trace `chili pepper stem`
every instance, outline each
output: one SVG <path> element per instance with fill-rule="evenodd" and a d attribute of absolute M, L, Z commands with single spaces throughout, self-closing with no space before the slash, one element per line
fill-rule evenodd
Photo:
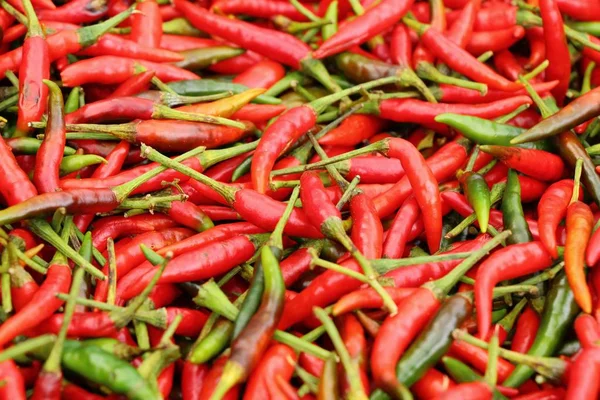
<path fill-rule="evenodd" d="M 579 198 L 581 177 L 583 164 L 583 159 L 578 159 L 576 162 L 574 176 L 574 181 L 573 192 L 569 204 L 572 204 L 578 201 Z"/>
<path fill-rule="evenodd" d="M 14 345 L 0 352 L 0 362 L 2 362 L 20 357 L 32 352 L 38 349 L 44 348 L 56 341 L 56 335 L 52 334 L 46 334 L 33 338 L 32 338 Z"/>
<path fill-rule="evenodd" d="M 87 47 L 92 45 L 97 42 L 100 37 L 105 34 L 113 28 L 117 26 L 130 17 L 133 13 L 137 13 L 135 10 L 135 4 L 124 11 L 98 24 L 88 26 L 78 29 L 77 32 L 79 37 L 79 41 L 82 47 Z"/>
<path fill-rule="evenodd" d="M 419 94 L 420 92 L 426 100 L 432 103 L 436 103 L 438 102 L 435 96 L 431 91 L 416 73 L 412 69 L 407 67 L 402 69 L 398 74 L 400 78 L 400 84 L 409 87 L 413 87 L 418 90 Z"/>
<path fill-rule="evenodd" d="M 469 81 L 442 74 L 436 67 L 428 63 L 419 63 L 416 68 L 416 73 L 424 79 L 441 84 L 447 84 L 479 91 L 482 96 L 486 95 L 488 90 L 487 85 L 482 83 Z"/>

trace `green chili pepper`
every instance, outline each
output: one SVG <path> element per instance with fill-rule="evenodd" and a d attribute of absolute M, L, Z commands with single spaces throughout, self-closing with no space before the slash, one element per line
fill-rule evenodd
<path fill-rule="evenodd" d="M 517 173 L 512 169 L 508 171 L 507 184 L 503 196 L 502 202 L 503 222 L 504 228 L 510 230 L 512 233 L 507 240 L 507 243 L 513 244 L 529 242 L 533 240 L 529 227 L 524 215 L 521 200 L 521 188 Z"/>
<path fill-rule="evenodd" d="M 232 335 L 233 339 L 237 338 L 240 333 L 246 326 L 259 307 L 264 289 L 264 276 L 262 264 L 259 258 L 255 264 L 254 269 L 254 275 L 246 296 L 240 308 L 239 313 L 234 323 L 233 333 Z"/>
<path fill-rule="evenodd" d="M 179 18 L 175 18 L 162 24 L 163 33 L 168 34 L 187 36 L 200 37 L 209 37 L 206 33 L 196 29 L 186 18 L 180 17 Z"/>
<path fill-rule="evenodd" d="M 29 137 L 18 137 L 7 140 L 7 143 L 13 151 L 14 153 L 21 154 L 31 154 L 33 155 L 37 153 L 41 145 L 42 141 L 38 139 Z M 75 154 L 76 150 L 71 147 L 65 146 L 63 152 L 64 156 L 70 156 Z"/>
<path fill-rule="evenodd" d="M 449 374 L 451 378 L 455 381 L 459 383 L 464 383 L 482 381 L 483 377 L 472 369 L 467 365 L 456 359 L 451 357 L 443 357 L 442 361 L 446 370 Z M 508 399 L 503 395 L 496 389 L 494 389 L 493 394 L 493 399 Z"/>
<path fill-rule="evenodd" d="M 216 46 L 212 47 L 208 47 L 195 49 L 181 52 L 182 55 L 185 59 L 174 64 L 181 68 L 191 70 L 198 70 L 206 68 L 218 62 L 243 54 L 245 50 L 243 49 L 226 46 Z"/>
<path fill-rule="evenodd" d="M 551 356 L 558 350 L 568 330 L 572 325 L 574 319 L 577 315 L 579 310 L 572 291 L 567 281 L 565 273 L 561 271 L 554 279 L 547 296 L 539 328 L 537 332 L 535 340 L 527 354 L 534 356 Z M 513 372 L 503 383 L 504 386 L 513 387 L 518 387 L 521 385 L 534 374 L 534 370 L 528 366 L 522 365 L 518 365 Z"/>
<path fill-rule="evenodd" d="M 491 196 L 489 188 L 484 178 L 481 174 L 471 171 L 466 171 L 459 178 L 468 201 L 472 206 L 474 210 L 482 233 L 488 232 L 487 230 L 491 205 Z"/>
<path fill-rule="evenodd" d="M 447 299 L 442 305 L 436 315 L 404 354 L 397 366 L 396 373 L 398 381 L 409 387 L 413 385 L 427 370 L 435 365 L 447 352 L 453 340 L 452 335 L 453 330 L 457 328 L 471 315 L 472 309 L 472 301 L 459 293 Z"/>
<path fill-rule="evenodd" d="M 220 354 L 228 345 L 233 334 L 234 324 L 226 319 L 220 319 L 206 337 L 205 337 L 193 347 L 189 356 L 188 357 L 189 361 L 195 364 L 200 364 L 208 361 Z"/>
<path fill-rule="evenodd" d="M 100 156 L 92 154 L 74 154 L 76 155 L 65 156 L 62 160 L 60 166 L 60 176 L 66 175 L 70 173 L 78 171 L 86 167 L 107 162 L 104 158 Z"/>
<path fill-rule="evenodd" d="M 78 86 L 73 88 L 69 94 L 65 102 L 64 107 L 65 114 L 72 113 L 80 108 L 80 96 L 82 92 L 82 88 Z"/>
<path fill-rule="evenodd" d="M 444 113 L 435 117 L 435 121 L 449 126 L 455 129 L 468 139 L 480 145 L 492 145 L 513 146 L 510 141 L 527 130 L 511 125 L 499 123 L 494 121 L 477 117 L 450 113 Z M 538 149 L 547 151 L 551 149 L 550 143 L 545 140 L 521 144 L 518 147 Z"/>
<path fill-rule="evenodd" d="M 215 94 L 225 92 L 232 92 L 235 94 L 241 93 L 249 89 L 249 88 L 243 85 L 229 82 L 224 82 L 208 79 L 203 79 L 199 80 L 186 80 L 168 83 L 168 86 L 180 95 L 189 96 L 201 96 Z M 262 94 L 256 97 L 253 102 L 264 104 L 280 104 L 281 100 L 280 99 Z"/>

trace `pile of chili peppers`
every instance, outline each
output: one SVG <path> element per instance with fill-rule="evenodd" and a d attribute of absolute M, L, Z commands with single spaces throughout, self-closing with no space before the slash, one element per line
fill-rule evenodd
<path fill-rule="evenodd" d="M 600 1 L 596 0 L 138 0 L 0 0 L 0 399 L 172 399 L 195 400 L 464 399 L 575 400 L 600 398 Z"/>

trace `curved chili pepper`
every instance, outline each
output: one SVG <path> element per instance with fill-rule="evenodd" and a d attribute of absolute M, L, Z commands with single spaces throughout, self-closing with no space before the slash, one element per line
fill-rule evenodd
<path fill-rule="evenodd" d="M 382 299 L 372 288 L 369 288 L 356 290 L 341 297 L 335 304 L 332 311 L 334 315 L 341 315 L 347 312 L 367 308 L 383 308 L 383 303 Z M 413 293 L 415 289 L 387 287 L 385 289 L 396 304 L 398 304 Z"/>
<path fill-rule="evenodd" d="M 127 97 L 136 95 L 149 89 L 152 80 L 155 76 L 155 71 L 143 71 L 136 75 L 123 82 L 113 93 L 109 98 Z"/>
<path fill-rule="evenodd" d="M 87 83 L 118 84 L 130 78 L 136 74 L 136 66 L 140 65 L 149 70 L 155 71 L 157 77 L 164 82 L 168 82 L 182 80 L 192 80 L 200 78 L 197 75 L 191 72 L 169 64 L 161 64 L 143 60 L 132 59 L 114 56 L 99 56 L 93 58 L 84 60 L 71 64 L 61 72 L 61 78 L 66 87 L 71 87 L 80 86 Z"/>
<path fill-rule="evenodd" d="M 9 206 L 19 204 L 37 195 L 37 189 L 23 170 L 19 165 L 11 149 L 3 138 L 0 141 L 0 156 L 3 160 L 0 164 L 0 178 L 2 182 L 0 186 L 0 193 Z"/>
<path fill-rule="evenodd" d="M 564 253 L 565 266 L 565 270 L 569 284 L 574 292 L 576 302 L 582 309 L 585 313 L 591 313 L 592 309 L 592 303 L 591 294 L 586 281 L 584 267 L 585 269 L 585 250 L 594 225 L 594 217 L 589 207 L 584 202 L 576 201 L 568 205 L 566 218 L 567 236 Z"/>
<path fill-rule="evenodd" d="M 62 93 L 57 85 L 50 81 L 43 81 L 50 88 L 49 107 L 49 114 L 44 139 L 36 159 L 36 165 L 34 170 L 33 181 L 40 193 L 44 193 L 56 191 L 59 187 L 59 169 L 66 141 L 66 133 Z"/>
<path fill-rule="evenodd" d="M 569 52 L 563 26 L 563 20 L 557 2 L 552 0 L 539 0 L 540 13 L 543 21 L 543 31 L 546 48 L 552 50 L 547 52 L 546 56 L 550 63 L 545 72 L 548 80 L 559 80 L 559 85 L 551 92 L 559 105 L 562 105 L 568 88 L 570 79 L 571 67 Z"/>
<path fill-rule="evenodd" d="M 433 55 L 438 58 L 454 70 L 477 82 L 485 83 L 489 88 L 513 92 L 522 88 L 520 84 L 509 81 L 478 60 L 467 51 L 461 48 L 441 33 L 435 29 L 430 29 L 429 26 L 405 19 L 405 22 L 410 26 L 416 28 L 420 36 L 422 42 Z"/>
<path fill-rule="evenodd" d="M 501 161 L 509 167 L 539 180 L 552 182 L 561 178 L 564 171 L 564 163 L 560 157 L 542 150 L 532 149 L 525 149 L 517 147 L 507 147 L 490 145 L 480 146 L 482 151 L 492 155 Z"/>
<path fill-rule="evenodd" d="M 246 51 L 244 54 L 225 60 L 219 62 L 213 65 L 209 69 L 213 72 L 223 74 L 227 74 L 234 75 L 242 73 L 246 70 L 251 67 L 258 62 L 262 61 L 265 58 L 259 54 L 252 51 Z"/>
<path fill-rule="evenodd" d="M 48 21 L 67 22 L 76 24 L 91 23 L 101 18 L 106 14 L 107 8 L 106 3 L 98 4 L 90 0 L 77 0 L 65 4 L 52 10 L 40 10 L 38 17 L 43 21 Z"/>
<path fill-rule="evenodd" d="M 487 337 L 489 333 L 489 329 L 491 325 L 491 308 L 492 290 L 497 283 L 504 280 L 512 279 L 545 269 L 552 265 L 552 260 L 545 248 L 540 242 L 529 242 L 509 246 L 494 253 L 480 265 L 476 278 L 475 289 L 475 298 L 479 332 L 482 337 Z"/>
<path fill-rule="evenodd" d="M 239 20 L 234 20 L 212 13 L 184 0 L 177 0 L 174 4 L 177 9 L 182 12 L 191 23 L 204 31 L 234 43 L 243 48 L 254 51 L 275 61 L 293 68 L 305 70 L 331 91 L 337 92 L 341 89 L 331 78 L 321 62 L 312 58 L 310 47 L 295 37 L 287 33 L 261 27 Z"/>
<path fill-rule="evenodd" d="M 526 68 L 531 69 L 536 67 L 543 62 L 546 58 L 546 49 L 545 42 L 543 34 L 543 28 L 539 27 L 528 28 L 526 34 L 530 47 L 530 55 L 527 63 L 525 66 Z"/>
<path fill-rule="evenodd" d="M 600 330 L 597 322 L 594 317 L 590 315 L 582 314 L 576 318 L 574 325 L 575 330 L 578 339 L 581 344 L 582 348 L 587 348 L 594 347 L 597 345 L 595 344 L 600 338 Z"/>
<path fill-rule="evenodd" d="M 600 349 L 596 347 L 584 349 L 578 356 L 570 367 L 572 369 L 569 375 L 567 390 L 565 395 L 565 399 L 572 400 L 580 398 L 592 398 L 597 397 L 600 392 L 600 384 L 597 379 L 600 375 Z"/>
<path fill-rule="evenodd" d="M 0 394 L 3 398 L 7 398 L 22 400 L 26 399 L 26 391 L 24 379 L 19 369 L 13 360 L 7 360 L 0 363 L 0 375 L 5 382 L 5 384 L 0 387 Z"/>
<path fill-rule="evenodd" d="M 24 6 L 28 20 L 28 34 L 23 45 L 23 55 L 22 60 L 19 66 L 19 92 L 17 124 L 16 136 L 26 136 L 31 129 L 28 124 L 35 121 L 39 121 L 44 112 L 48 95 L 48 88 L 43 82 L 43 80 L 48 80 L 50 73 L 49 49 L 41 26 L 32 5 L 30 1 L 24 0 Z"/>
<path fill-rule="evenodd" d="M 359 17 L 341 26 L 337 33 L 323 43 L 314 53 L 314 57 L 318 59 L 324 58 L 351 48 L 353 46 L 360 44 L 390 28 L 408 12 L 413 2 L 412 0 L 383 0 L 376 5 L 365 10 L 365 13 Z"/>
<path fill-rule="evenodd" d="M 383 257 L 390 258 L 402 258 L 407 240 L 413 225 L 417 220 L 421 214 L 419 207 L 414 197 L 410 197 L 401 207 L 395 217 L 387 233 L 383 247 Z"/>
<path fill-rule="evenodd" d="M 448 376 L 433 368 L 430 368 L 410 389 L 420 398 L 434 398 L 443 394 L 447 390 L 452 388 L 456 385 Z"/>
<path fill-rule="evenodd" d="M 513 45 L 525 36 L 525 29 L 520 26 L 513 26 L 508 28 L 500 30 L 481 32 L 474 32 L 471 37 L 470 41 L 466 47 L 467 51 L 474 55 L 478 56 L 488 51 L 499 52 L 507 49 Z"/>
<path fill-rule="evenodd" d="M 508 113 L 525 104 L 531 104 L 532 102 L 530 98 L 526 96 L 514 96 L 514 97 L 483 104 L 459 104 L 439 103 L 435 104 L 415 99 L 390 99 L 379 102 L 379 104 L 367 104 L 365 107 L 366 112 L 373 113 L 381 118 L 399 122 L 408 122 L 423 125 L 438 132 L 446 132 L 445 126 L 435 121 L 436 116 L 446 113 L 460 114 L 492 119 Z"/>
<path fill-rule="evenodd" d="M 294 363 L 297 359 L 297 355 L 292 348 L 282 344 L 273 343 L 265 353 L 262 359 L 250 375 L 246 387 L 243 398 L 248 400 L 256 398 L 269 398 L 268 389 L 272 384 L 273 377 L 280 377 L 286 381 L 292 378 L 294 370 Z"/>
<path fill-rule="evenodd" d="M 511 350 L 523 353 L 527 353 L 534 342 L 540 323 L 540 317 L 531 306 L 527 306 L 524 311 L 518 319 L 511 345 Z"/>
<path fill-rule="evenodd" d="M 570 200 L 574 187 L 573 180 L 565 179 L 551 185 L 542 196 L 538 205 L 538 221 L 540 240 L 553 258 L 558 258 L 558 253 L 556 247 L 556 231 L 561 221 L 566 215 Z"/>
<path fill-rule="evenodd" d="M 521 187 L 517 173 L 511 169 L 508 173 L 506 189 L 504 191 L 501 208 L 503 216 L 503 223 L 504 227 L 512 232 L 511 236 L 507 239 L 507 243 L 512 244 L 531 242 L 533 239 L 527 222 L 524 215 L 521 200 Z"/>
<path fill-rule="evenodd" d="M 412 50 L 412 45 L 408 28 L 402 24 L 397 24 L 392 32 L 390 40 L 390 56 L 391 60 L 394 64 L 407 66 L 411 66 Z"/>
<path fill-rule="evenodd" d="M 39 290 L 39 286 L 27 271 L 23 268 L 18 267 L 10 274 L 11 282 L 11 294 L 13 306 L 16 312 L 18 312 L 25 307 L 28 302 L 32 299 L 35 293 Z"/>
<path fill-rule="evenodd" d="M 539 328 L 537 332 L 535 340 L 527 354 L 535 356 L 548 356 L 554 353 L 563 339 L 567 331 L 579 310 L 572 291 L 569 286 L 568 282 L 564 273 L 560 273 L 553 280 L 549 291 L 546 298 L 546 301 Z M 511 387 L 517 387 L 522 385 L 535 372 L 529 367 L 521 364 L 517 366 L 513 372 L 503 383 L 504 386 Z"/>
<path fill-rule="evenodd" d="M 476 21 L 479 15 L 478 12 L 478 1 L 469 1 L 458 14 L 457 18 L 451 25 L 446 34 L 448 38 L 462 48 L 465 48 L 471 39 Z M 450 14 L 446 14 L 447 20 Z"/>
<path fill-rule="evenodd" d="M 486 233 L 489 221 L 491 202 L 490 191 L 487 183 L 481 174 L 472 171 L 468 171 L 460 175 L 459 179 L 467 198 L 474 210 L 482 233 Z"/>
<path fill-rule="evenodd" d="M 117 56 L 149 61 L 158 63 L 165 62 L 179 62 L 184 60 L 184 55 L 173 51 L 146 45 L 125 39 L 117 35 L 111 34 L 105 34 L 95 43 L 78 52 L 79 55 L 95 57 L 106 56 Z"/>
<path fill-rule="evenodd" d="M 468 142 L 464 141 L 453 141 L 440 148 L 434 155 L 426 160 L 426 162 L 436 180 L 442 182 L 454 176 L 456 170 L 463 165 L 467 158 L 467 152 Z M 375 197 L 373 201 L 378 212 L 381 217 L 387 216 L 400 207 L 401 205 L 411 193 L 411 185 L 407 177 L 404 177 L 386 192 Z"/>
<path fill-rule="evenodd" d="M 372 136 L 378 133 L 385 128 L 386 122 L 381 119 L 374 116 L 358 114 L 348 116 L 337 128 L 329 132 L 318 141 L 322 145 L 342 145 L 349 146 L 356 145 L 368 139 Z"/>

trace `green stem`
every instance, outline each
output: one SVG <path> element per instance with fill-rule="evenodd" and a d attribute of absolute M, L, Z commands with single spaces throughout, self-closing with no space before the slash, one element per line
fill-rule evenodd
<path fill-rule="evenodd" d="M 583 159 L 579 158 L 576 162 L 575 166 L 574 181 L 574 185 L 570 203 L 571 204 L 579 200 L 580 185 L 582 170 L 583 163 Z"/>
<path fill-rule="evenodd" d="M 378 273 L 382 275 L 390 271 L 397 269 L 401 267 L 424 264 L 427 263 L 436 263 L 446 261 L 465 259 L 471 255 L 471 252 L 459 252 L 461 253 L 441 254 L 437 255 L 423 256 L 401 259 L 383 259 L 373 260 L 373 265 Z"/>
<path fill-rule="evenodd" d="M 34 351 L 48 346 L 56 341 L 56 335 L 52 334 L 46 334 L 33 338 L 32 338 L 14 345 L 0 352 L 0 362 L 2 362 L 23 356 L 29 353 Z"/>
<path fill-rule="evenodd" d="M 116 298 L 116 285 L 118 277 L 117 276 L 117 270 L 115 250 L 114 246 L 114 242 L 112 238 L 108 238 L 107 241 L 108 263 L 108 277 L 107 275 L 108 284 L 107 303 L 113 305 L 115 304 Z"/>

